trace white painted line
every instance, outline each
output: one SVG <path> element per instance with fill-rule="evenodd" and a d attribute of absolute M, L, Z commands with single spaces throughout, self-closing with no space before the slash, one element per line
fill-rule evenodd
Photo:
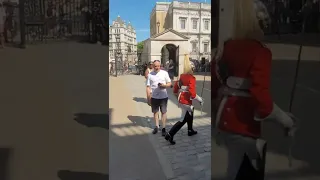
<path fill-rule="evenodd" d="M 297 83 L 296 86 L 300 88 L 302 88 L 311 92 L 320 94 L 320 90 L 319 90 L 312 88 L 300 83 Z M 276 78 L 277 81 L 281 81 L 284 79 L 278 78 Z"/>
<path fill-rule="evenodd" d="M 314 93 L 320 93 L 320 91 L 313 88 L 311 88 L 302 84 L 298 83 L 297 84 L 298 87 L 303 88 L 310 91 Z"/>

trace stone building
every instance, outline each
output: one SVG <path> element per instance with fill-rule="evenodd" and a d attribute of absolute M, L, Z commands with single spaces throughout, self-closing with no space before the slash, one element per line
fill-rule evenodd
<path fill-rule="evenodd" d="M 187 50 L 191 58 L 199 60 L 203 58 L 210 59 L 211 51 L 210 45 L 211 31 L 211 4 L 207 3 L 189 2 L 184 2 L 175 1 L 171 2 L 157 2 L 150 15 L 150 38 L 166 30 L 171 29 L 189 38 Z M 164 54 L 164 59 L 168 59 L 168 52 L 165 47 L 162 51 Z"/>
<path fill-rule="evenodd" d="M 133 64 L 137 61 L 137 47 L 136 32 L 134 28 L 130 22 L 126 23 L 119 15 L 112 23 L 113 24 L 109 26 L 109 61 L 115 60 L 117 54 L 116 53 L 119 48 L 121 53 L 120 55 L 123 61 L 128 63 Z"/>

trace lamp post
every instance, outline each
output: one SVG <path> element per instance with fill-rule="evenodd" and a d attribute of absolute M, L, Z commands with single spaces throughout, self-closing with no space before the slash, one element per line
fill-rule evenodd
<path fill-rule="evenodd" d="M 158 20 L 157 25 L 157 33 L 159 33 L 160 22 Z"/>
<path fill-rule="evenodd" d="M 121 46 L 120 37 L 118 36 L 116 36 L 116 46 L 117 44 L 116 48 L 117 46 L 116 51 L 115 67 L 116 76 L 117 78 L 118 72 L 118 64 L 119 66 L 118 61 L 119 60 L 121 53 L 121 49 L 120 44 Z"/>
<path fill-rule="evenodd" d="M 143 73 L 142 70 L 143 72 L 142 68 L 143 70 L 141 62 L 141 57 L 142 51 L 138 50 L 137 54 L 138 56 L 138 61 L 139 75 L 143 75 Z"/>

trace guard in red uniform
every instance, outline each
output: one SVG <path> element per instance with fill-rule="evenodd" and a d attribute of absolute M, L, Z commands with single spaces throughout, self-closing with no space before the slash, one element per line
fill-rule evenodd
<path fill-rule="evenodd" d="M 175 134 L 183 127 L 185 123 L 187 123 L 188 129 L 188 136 L 192 136 L 198 133 L 194 130 L 192 126 L 193 126 L 193 118 L 194 108 L 192 105 L 192 100 L 196 100 L 201 103 L 202 106 L 203 102 L 203 101 L 201 97 L 196 94 L 196 79 L 193 75 L 194 67 L 195 67 L 193 63 L 187 58 L 185 59 L 184 68 L 184 73 L 180 75 L 180 79 L 179 80 L 175 82 L 173 91 L 177 98 L 178 98 L 179 106 L 180 107 L 182 111 L 181 116 L 181 120 L 174 124 L 170 131 L 165 135 L 165 139 L 171 143 L 172 145 L 176 143 L 173 139 Z"/>
<path fill-rule="evenodd" d="M 228 164 L 227 175 L 228 180 L 246 180 L 250 179 L 259 180 L 263 180 L 264 176 L 266 147 L 266 142 L 261 137 L 261 125 L 263 121 L 270 120 L 281 124 L 284 128 L 287 135 L 292 135 L 296 130 L 294 121 L 292 115 L 281 110 L 273 101 L 270 92 L 270 84 L 272 55 L 270 50 L 262 44 L 259 40 L 263 36 L 260 25 L 265 24 L 260 22 L 247 12 L 253 11 L 254 6 L 257 10 L 257 5 L 250 7 L 249 0 L 234 0 L 235 17 L 237 17 L 234 26 L 234 34 L 218 51 L 212 63 L 212 68 L 211 95 L 213 104 L 212 109 L 215 123 L 216 139 L 218 145 L 224 144 L 228 151 Z M 251 0 L 252 5 L 258 1 Z M 249 24 L 241 25 L 244 21 Z"/>

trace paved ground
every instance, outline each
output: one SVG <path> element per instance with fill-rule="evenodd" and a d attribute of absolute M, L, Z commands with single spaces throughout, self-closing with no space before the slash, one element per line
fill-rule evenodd
<path fill-rule="evenodd" d="M 137 157 L 145 156 L 139 163 L 139 167 L 145 170 L 145 166 L 141 166 L 142 164 L 146 164 L 147 158 L 155 162 L 159 162 L 167 179 L 174 180 L 183 180 L 187 179 L 194 180 L 210 180 L 210 166 L 211 162 L 210 158 L 211 154 L 211 145 L 210 132 L 211 122 L 207 112 L 210 108 L 210 104 L 208 102 L 202 115 L 200 112 L 200 106 L 196 106 L 194 125 L 195 129 L 198 130 L 199 134 L 190 138 L 186 134 L 186 126 L 176 135 L 177 144 L 173 146 L 168 143 L 160 134 L 153 135 L 151 132 L 154 126 L 152 119 L 152 113 L 150 112 L 150 108 L 146 103 L 145 95 L 144 76 L 129 75 L 118 77 L 118 82 L 125 81 L 127 85 L 128 92 L 131 91 L 131 98 L 126 100 L 126 105 L 123 105 L 123 109 L 130 104 L 134 103 L 137 111 L 131 114 L 127 114 L 127 118 L 138 127 L 147 129 L 147 136 L 150 138 L 143 143 L 143 147 L 148 147 Z M 170 90 L 169 89 L 170 98 L 169 103 L 168 120 L 169 124 L 168 129 L 177 121 L 180 116 L 180 111 L 176 104 L 177 103 Z M 158 157 L 155 159 L 153 154 L 148 151 L 149 144 L 151 144 Z M 154 168 L 149 167 L 148 173 L 157 173 L 158 171 Z M 111 125 L 110 129 L 113 133 L 117 129 L 117 125 Z M 204 97 L 208 99 L 209 91 L 204 91 Z M 130 143 L 122 146 L 132 150 Z M 201 90 L 202 84 L 198 83 L 199 86 L 197 90 L 200 94 Z M 126 152 L 123 152 L 123 154 L 117 153 L 119 155 L 126 156 Z M 119 86 L 117 82 L 116 84 L 110 84 L 110 86 Z M 111 147 L 113 144 L 112 139 L 110 143 Z M 119 97 L 121 93 L 117 91 Z M 110 171 L 111 177 L 113 171 Z M 124 96 L 120 98 L 128 98 Z M 123 173 L 127 173 L 127 171 L 123 171 Z M 135 85 L 132 85 L 133 81 Z M 119 131 L 118 134 L 122 134 Z M 141 180 L 145 180 L 142 177 Z M 161 180 L 161 178 L 155 178 Z"/>
<path fill-rule="evenodd" d="M 122 76 L 118 77 L 110 77 L 109 99 L 111 112 L 109 144 L 110 150 L 109 154 L 110 158 L 109 162 L 111 165 L 109 170 L 110 174 L 110 180 L 145 180 L 154 179 L 165 180 L 166 178 L 159 161 L 155 150 L 149 140 L 150 129 L 149 129 L 138 124 L 129 117 L 139 117 L 143 115 L 136 107 L 136 102 L 132 100 L 131 89 L 133 88 L 128 88 L 127 82 L 128 84 L 127 76 Z M 131 79 L 134 83 L 136 79 L 132 78 Z"/>
<path fill-rule="evenodd" d="M 0 180 L 99 180 L 108 178 L 108 133 L 107 128 L 108 108 L 107 95 L 108 89 L 107 57 L 107 48 L 103 46 L 74 43 L 62 43 L 43 45 L 31 46 L 24 50 L 9 48 L 0 51 L 0 80 L 1 84 L 0 97 L 1 101 L 0 150 Z M 80 119 L 74 120 L 73 113 L 88 113 L 80 115 Z"/>

